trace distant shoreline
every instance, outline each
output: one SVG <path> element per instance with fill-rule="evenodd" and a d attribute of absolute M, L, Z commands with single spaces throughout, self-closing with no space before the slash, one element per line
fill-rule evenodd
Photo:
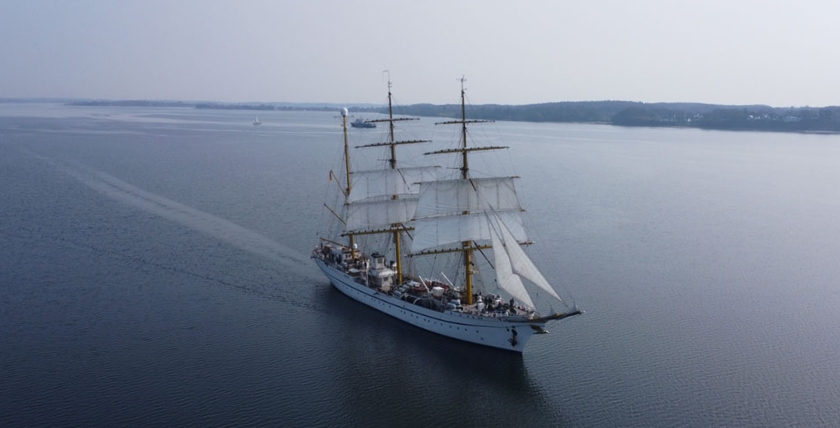
<path fill-rule="evenodd" d="M 475 119 L 532 122 L 606 124 L 629 127 L 659 127 L 738 131 L 786 132 L 822 134 L 840 134 L 840 106 L 814 107 L 772 107 L 764 105 L 735 106 L 694 103 L 648 103 L 625 101 L 585 101 L 581 102 L 561 102 L 523 105 L 503 105 L 489 104 L 468 106 L 468 115 Z M 344 106 L 338 104 L 314 103 L 231 103 L 139 100 L 48 100 L 0 99 L 0 102 L 61 102 L 69 106 L 150 107 L 176 107 L 204 109 L 262 111 L 334 111 Z M 455 105 L 414 104 L 394 108 L 394 114 L 430 117 L 460 117 L 459 106 Z M 387 108 L 379 106 L 349 104 L 348 109 L 354 112 L 387 113 Z"/>

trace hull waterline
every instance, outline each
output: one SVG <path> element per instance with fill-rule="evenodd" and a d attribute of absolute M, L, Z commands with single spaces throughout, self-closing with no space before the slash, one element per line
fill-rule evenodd
<path fill-rule="evenodd" d="M 344 294 L 357 301 L 407 323 L 431 332 L 454 339 L 522 354 L 531 335 L 545 332 L 544 327 L 549 320 L 543 319 L 536 321 L 514 321 L 447 310 L 441 312 L 404 301 L 388 294 L 368 287 L 358 282 L 340 269 L 334 267 L 318 257 L 314 257 L 315 262 L 329 279 L 333 286 Z"/>

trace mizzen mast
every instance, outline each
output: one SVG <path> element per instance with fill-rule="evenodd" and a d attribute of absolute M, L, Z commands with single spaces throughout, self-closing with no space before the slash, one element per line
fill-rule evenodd
<path fill-rule="evenodd" d="M 342 111 L 342 123 L 344 142 L 344 153 L 346 177 L 346 188 L 344 192 L 346 202 L 352 188 L 350 156 L 349 149 L 349 144 L 347 122 L 348 111 L 345 107 Z M 349 236 L 349 247 L 351 251 L 351 259 L 355 259 L 356 255 L 355 248 L 355 238 L 352 232 Z"/>

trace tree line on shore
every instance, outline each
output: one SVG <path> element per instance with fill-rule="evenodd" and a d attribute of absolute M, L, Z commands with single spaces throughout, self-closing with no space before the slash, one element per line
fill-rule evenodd
<path fill-rule="evenodd" d="M 468 117 L 477 119 L 540 122 L 562 122 L 601 123 L 622 126 L 659 127 L 691 127 L 705 129 L 799 132 L 840 132 L 840 106 L 818 107 L 791 107 L 781 108 L 762 105 L 733 106 L 693 103 L 648 103 L 621 101 L 588 101 L 584 102 L 563 102 L 514 106 L 508 105 L 486 105 L 468 106 Z M 394 109 L 395 113 L 415 116 L 460 117 L 460 105 L 443 105 L 417 104 Z M 383 109 L 367 109 L 371 111 L 385 112 Z"/>
<path fill-rule="evenodd" d="M 576 102 L 561 102 L 521 105 L 503 105 L 491 104 L 467 106 L 469 118 L 476 119 L 508 121 L 596 123 L 623 126 L 660 127 L 688 127 L 706 129 L 797 132 L 840 132 L 840 106 L 816 107 L 787 107 L 783 108 L 760 105 L 732 106 L 695 103 L 646 103 L 626 101 L 580 101 Z M 334 111 L 337 105 L 322 104 L 234 103 L 130 100 L 126 101 L 95 101 L 71 101 L 68 105 L 109 106 L 179 107 L 191 107 L 199 109 L 267 110 L 296 111 Z M 394 107 L 394 114 L 416 116 L 458 118 L 461 114 L 459 104 L 435 105 L 430 103 Z M 357 106 L 349 109 L 354 112 L 387 113 L 387 107 Z"/>

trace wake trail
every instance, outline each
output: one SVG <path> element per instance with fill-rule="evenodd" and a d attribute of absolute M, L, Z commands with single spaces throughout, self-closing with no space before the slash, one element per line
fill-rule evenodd
<path fill-rule="evenodd" d="M 25 149 L 29 154 L 44 161 L 96 191 L 110 198 L 174 222 L 248 252 L 278 263 L 300 275 L 317 280 L 323 279 L 307 267 L 312 266 L 308 256 L 257 233 L 217 216 L 196 209 L 139 188 L 106 173 L 76 162 L 60 162 Z"/>

